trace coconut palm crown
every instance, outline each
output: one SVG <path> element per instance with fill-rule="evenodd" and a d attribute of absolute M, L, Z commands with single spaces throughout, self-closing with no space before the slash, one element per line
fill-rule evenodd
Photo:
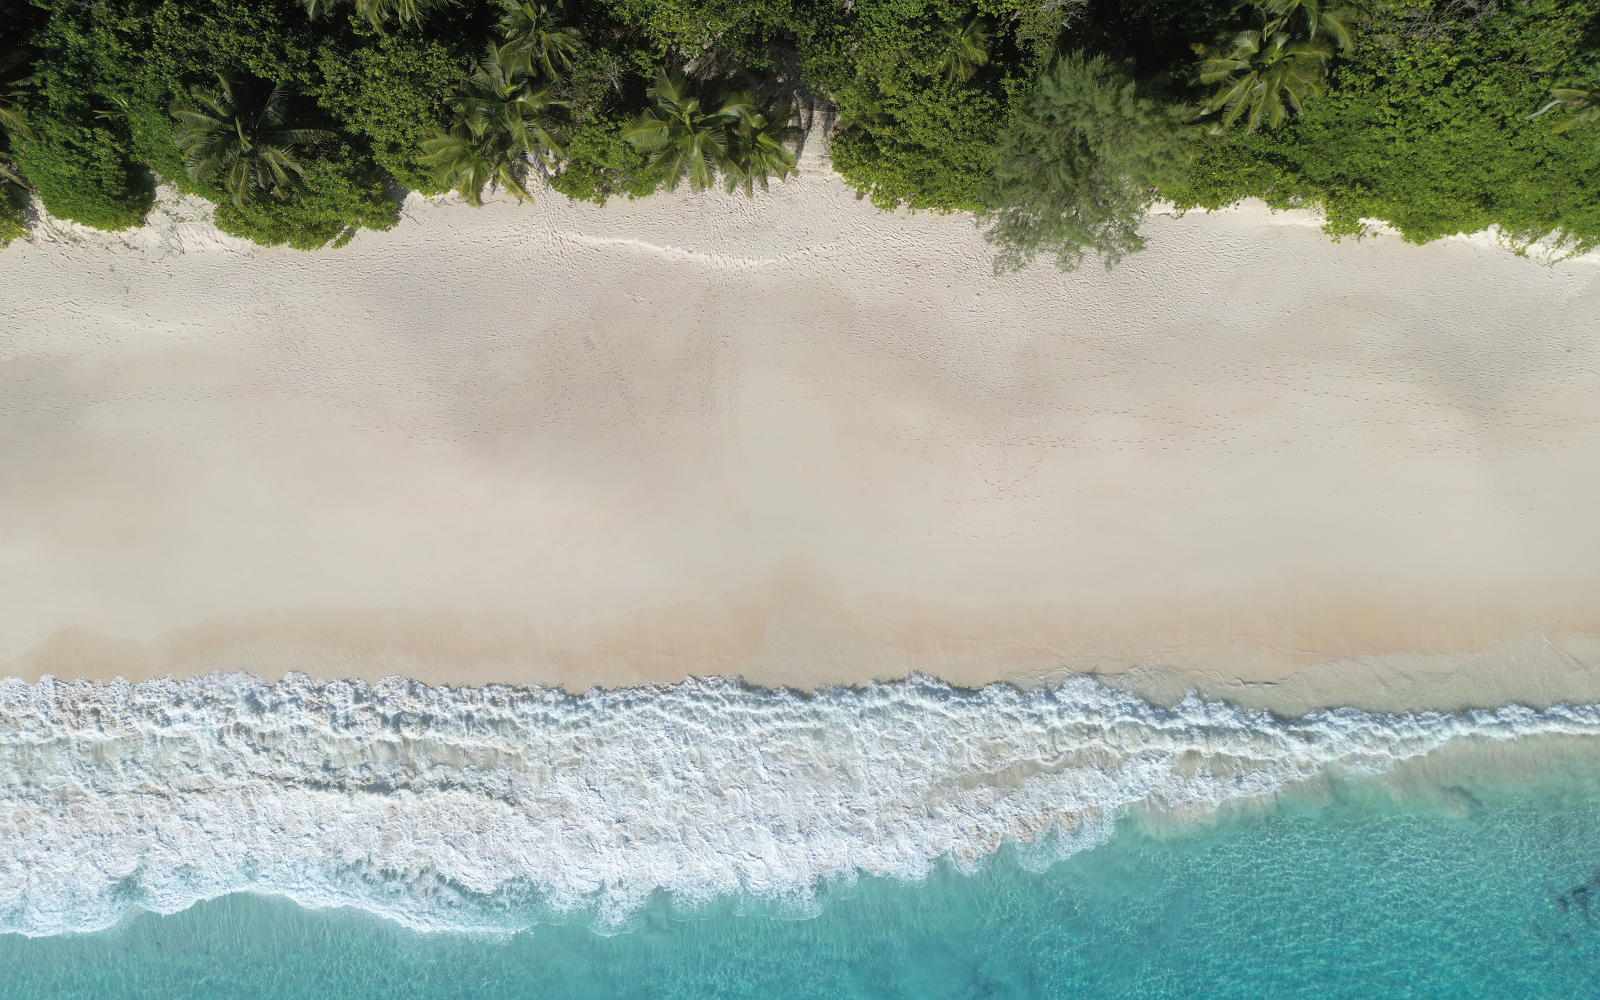
<path fill-rule="evenodd" d="M 507 0 L 507 12 L 500 21 L 500 29 L 506 40 L 520 56 L 521 63 L 527 72 L 539 71 L 549 78 L 560 77 L 571 70 L 574 59 L 583 47 L 582 33 L 576 28 L 557 24 L 556 12 L 546 5 L 528 0 Z"/>
<path fill-rule="evenodd" d="M 1569 112 L 1553 127 L 1552 131 L 1563 132 L 1592 121 L 1600 120 L 1600 80 L 1582 86 L 1554 88 L 1551 92 L 1552 101 L 1526 118 L 1530 121 L 1558 107 Z"/>
<path fill-rule="evenodd" d="M 1258 29 L 1237 33 L 1227 48 L 1202 51 L 1199 81 L 1221 85 L 1214 95 L 1200 107 L 1202 116 L 1223 110 L 1220 127 L 1226 129 L 1245 116 L 1247 133 L 1264 124 L 1278 126 L 1290 111 L 1301 114 L 1306 100 L 1323 92 L 1328 64 L 1334 49 L 1323 39 L 1295 41 L 1287 31 L 1280 30 L 1269 34 Z"/>
<path fill-rule="evenodd" d="M 263 101 L 252 101 L 248 92 L 220 72 L 216 74 L 217 86 L 191 86 L 189 101 L 171 107 L 171 114 L 180 124 L 173 137 L 185 157 L 188 174 L 196 180 L 218 180 L 237 207 L 265 192 L 277 198 L 287 198 L 299 185 L 306 171 L 294 155 L 297 150 L 317 145 L 327 134 L 319 130 L 294 127 L 288 123 L 295 93 L 290 85 L 274 83 Z"/>
<path fill-rule="evenodd" d="M 402 23 L 420 21 L 429 11 L 446 5 L 450 0 L 352 0 L 358 14 L 366 18 L 371 25 L 382 34 L 385 30 L 385 24 L 392 17 Z M 302 4 L 310 19 L 315 20 L 327 13 L 330 8 L 342 0 L 302 0 Z"/>
<path fill-rule="evenodd" d="M 1321 37 L 1331 42 L 1342 53 L 1354 47 L 1354 29 L 1359 13 L 1354 7 L 1331 8 L 1320 0 L 1263 0 L 1258 6 L 1266 18 L 1263 33 L 1269 36 L 1281 31 L 1292 35 L 1303 30 L 1305 40 L 1317 41 Z"/>
<path fill-rule="evenodd" d="M 28 88 L 36 82 L 26 52 L 20 48 L 13 48 L 0 55 L 0 135 L 8 136 L 31 137 L 31 133 L 15 104 Z"/>
<path fill-rule="evenodd" d="M 522 180 L 529 162 L 543 163 L 544 155 L 559 156 L 563 150 L 558 134 L 566 104 L 554 97 L 555 80 L 527 72 L 515 45 L 490 42 L 476 72 L 458 88 L 450 103 L 454 119 L 448 130 L 423 144 L 426 160 L 444 185 L 458 190 L 474 206 L 481 205 L 482 189 L 495 182 L 521 200 L 532 199 Z"/>
<path fill-rule="evenodd" d="M 13 137 L 27 139 L 33 135 L 17 107 L 17 103 L 29 87 L 36 83 L 27 54 L 19 47 L 0 54 L 0 182 L 15 184 L 22 187 L 28 186 L 11 158 L 10 141 Z"/>
<path fill-rule="evenodd" d="M 763 190 L 767 190 L 769 177 L 775 177 L 780 181 L 796 173 L 796 153 L 789 147 L 798 141 L 802 132 L 793 109 L 788 104 L 778 104 L 764 113 L 745 111 L 730 131 L 724 171 L 725 188 L 730 193 L 742 186 L 747 196 L 753 197 L 754 184 L 759 183 Z"/>
<path fill-rule="evenodd" d="M 684 76 L 661 69 L 647 92 L 651 105 L 623 129 L 622 138 L 649 156 L 649 165 L 663 176 L 672 191 L 686 175 L 693 190 L 700 191 L 713 185 L 717 171 L 727 165 L 731 131 L 739 126 L 745 114 L 754 109 L 749 93 L 729 88 L 702 94 Z"/>
<path fill-rule="evenodd" d="M 963 26 L 947 26 L 944 32 L 945 47 L 935 67 L 935 72 L 944 76 L 948 84 L 971 79 L 988 61 L 988 33 L 980 18 L 974 18 Z"/>

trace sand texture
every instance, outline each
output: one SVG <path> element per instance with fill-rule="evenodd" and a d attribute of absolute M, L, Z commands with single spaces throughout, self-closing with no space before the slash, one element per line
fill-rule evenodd
<path fill-rule="evenodd" d="M 807 175 L 754 200 L 715 194 L 585 206 L 547 195 L 534 205 L 407 202 L 400 227 L 315 254 L 257 248 L 216 235 L 194 204 L 170 203 L 150 229 L 116 238 L 51 227 L 0 255 L 0 673 L 129 679 L 242 667 L 256 673 L 558 683 L 575 689 L 714 673 L 804 687 L 925 671 L 965 685 L 1094 669 L 1162 698 L 1192 687 L 1286 709 L 1350 702 L 1377 709 L 1600 697 L 1600 271 L 1592 257 L 1545 267 L 1475 237 L 1413 247 L 1390 236 L 1333 243 L 1303 214 L 1274 215 L 1259 206 L 1149 222 L 1150 247 L 1118 268 L 1061 275 L 1048 265 L 998 279 L 969 217 L 876 212 L 811 157 Z"/>

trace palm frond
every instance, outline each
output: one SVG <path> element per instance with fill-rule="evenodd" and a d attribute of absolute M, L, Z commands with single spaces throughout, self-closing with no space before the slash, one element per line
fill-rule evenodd
<path fill-rule="evenodd" d="M 788 147 L 799 140 L 802 133 L 793 109 L 789 105 L 779 104 L 764 114 L 745 112 L 732 131 L 725 175 L 725 188 L 730 193 L 742 186 L 748 196 L 753 197 L 754 184 L 759 182 L 763 190 L 767 190 L 770 176 L 782 180 L 796 173 L 796 154 Z"/>
<path fill-rule="evenodd" d="M 0 132 L 16 135 L 26 139 L 32 137 L 32 132 L 19 112 L 9 104 L 0 104 Z"/>
<path fill-rule="evenodd" d="M 622 138 L 649 156 L 648 163 L 666 181 L 671 191 L 687 176 L 694 191 L 703 190 L 714 183 L 718 171 L 728 169 L 729 133 L 753 107 L 753 97 L 746 91 L 727 88 L 701 93 L 684 76 L 662 69 L 647 91 L 652 104 L 624 128 Z"/>
<path fill-rule="evenodd" d="M 1223 111 L 1219 124 L 1227 130 L 1243 117 L 1247 133 L 1262 126 L 1277 127 L 1291 114 L 1303 114 L 1306 100 L 1323 94 L 1328 62 L 1333 57 L 1333 47 L 1322 39 L 1296 40 L 1284 29 L 1269 33 L 1254 30 L 1237 33 L 1226 48 L 1201 48 L 1200 82 L 1220 84 L 1218 89 L 1200 108 L 1201 116 Z"/>
<path fill-rule="evenodd" d="M 539 71 L 552 79 L 570 71 L 583 46 L 582 32 L 575 27 L 559 24 L 556 11 L 546 5 L 528 0 L 507 0 L 507 11 L 500 21 L 501 32 L 527 72 Z"/>
<path fill-rule="evenodd" d="M 30 57 L 20 46 L 9 50 L 0 56 L 0 134 L 31 139 L 33 134 L 16 104 L 38 80 L 32 73 Z"/>
<path fill-rule="evenodd" d="M 670 123 L 656 117 L 653 109 L 648 109 L 623 126 L 621 135 L 624 140 L 643 152 L 649 153 L 657 151 L 670 141 Z"/>
<path fill-rule="evenodd" d="M 1532 114 L 1526 116 L 1526 120 L 1533 120 L 1556 108 L 1564 109 L 1569 113 L 1551 129 L 1555 132 L 1564 132 L 1600 118 L 1600 82 L 1585 86 L 1554 88 L 1551 92 L 1552 100 Z"/>
<path fill-rule="evenodd" d="M 32 191 L 32 187 L 10 159 L 5 156 L 0 156 L 0 183 L 8 183 Z"/>
<path fill-rule="evenodd" d="M 392 17 L 403 23 L 421 21 L 429 11 L 450 5 L 454 0 L 353 0 L 356 12 L 367 20 L 380 34 L 385 33 L 386 22 Z M 301 0 L 309 19 L 315 20 L 327 14 L 339 0 Z"/>
<path fill-rule="evenodd" d="M 1346 51 L 1354 46 L 1354 28 L 1361 14 L 1353 7 L 1331 8 L 1321 0 L 1262 0 L 1259 6 L 1269 19 L 1265 29 L 1269 35 L 1280 31 L 1291 33 L 1304 31 L 1306 40 L 1316 40 L 1320 34 L 1329 36 L 1339 51 Z"/>
<path fill-rule="evenodd" d="M 453 118 L 450 130 L 423 143 L 425 158 L 443 185 L 460 191 L 472 205 L 481 205 L 482 188 L 496 183 L 520 199 L 532 199 L 521 180 L 529 157 L 563 154 L 561 131 L 567 102 L 556 98 L 554 79 L 534 75 L 515 42 L 500 43 L 488 42 L 476 72 L 460 85 L 450 101 Z"/>
<path fill-rule="evenodd" d="M 216 181 L 236 205 L 241 207 L 262 191 L 280 199 L 290 197 L 307 172 L 293 154 L 296 149 L 313 147 L 327 135 L 318 129 L 284 127 L 292 114 L 294 93 L 291 87 L 275 83 L 257 104 L 249 96 L 260 88 L 239 89 L 234 82 L 219 72 L 216 87 L 197 85 L 190 88 L 188 101 L 168 109 L 179 124 L 173 139 L 184 157 L 188 174 L 197 181 Z"/>
<path fill-rule="evenodd" d="M 961 27 L 949 26 L 945 29 L 945 48 L 935 67 L 935 72 L 944 76 L 949 84 L 970 80 L 982 66 L 988 63 L 988 32 L 980 18 L 973 18 Z"/>

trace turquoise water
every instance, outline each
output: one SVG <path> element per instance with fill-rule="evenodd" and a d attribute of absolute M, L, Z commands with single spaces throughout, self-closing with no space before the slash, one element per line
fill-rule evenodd
<path fill-rule="evenodd" d="M 1221 997 L 1600 998 L 1600 787 L 1584 764 L 1555 755 L 1536 775 L 1488 784 L 1457 775 L 1424 794 L 1396 794 L 1380 781 L 1335 782 L 1312 800 L 1289 794 L 1200 823 L 1121 821 L 1109 841 L 1032 872 L 1009 846 L 968 875 L 941 861 L 921 882 L 870 876 L 820 892 L 811 919 L 778 919 L 730 899 L 677 911 L 658 892 L 621 933 L 599 934 L 585 922 L 542 923 L 516 935 L 422 934 L 356 909 L 308 910 L 282 899 L 241 893 L 199 903 L 175 915 L 134 914 L 102 932 L 34 937 L 0 935 L 0 994 L 11 1000 L 87 998 L 655 998 L 696 997 L 1066 998 Z"/>

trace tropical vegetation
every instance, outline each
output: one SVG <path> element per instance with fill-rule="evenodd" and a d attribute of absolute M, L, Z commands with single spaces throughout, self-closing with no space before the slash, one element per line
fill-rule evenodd
<path fill-rule="evenodd" d="M 1530 121 L 1556 108 L 1571 112 L 1559 120 L 1553 127 L 1551 131 L 1562 132 L 1600 119 L 1600 81 L 1591 81 L 1579 86 L 1554 88 L 1552 92 L 1553 100 L 1528 117 Z"/>
<path fill-rule="evenodd" d="M 31 201 L 57 217 L 108 230 L 140 225 L 161 182 L 214 202 L 220 228 L 262 243 L 314 248 L 394 225 L 403 193 L 564 197 L 596 201 L 681 189 L 757 194 L 796 173 L 802 121 L 828 123 L 832 169 L 878 207 L 973 212 L 1005 270 L 1043 255 L 1070 269 L 1090 255 L 1112 263 L 1141 246 L 1140 221 L 1157 200 L 1185 209 L 1214 208 L 1249 198 L 1322 210 L 1330 234 L 1359 236 L 1381 221 L 1415 242 L 1495 226 L 1519 248 L 1542 239 L 1577 252 L 1600 244 L 1600 0 L 933 0 L 209 0 L 0 0 L 0 241 L 22 233 Z"/>
<path fill-rule="evenodd" d="M 536 75 L 541 66 L 528 60 L 527 47 L 509 41 L 501 44 L 490 42 L 477 70 L 459 86 L 450 103 L 452 118 L 450 127 L 422 145 L 441 188 L 458 190 L 472 205 L 480 205 L 483 188 L 495 183 L 519 199 L 531 198 L 523 182 L 529 165 L 543 166 L 562 152 L 562 142 L 556 137 L 562 126 L 561 112 L 566 104 L 555 95 L 557 79 Z"/>
<path fill-rule="evenodd" d="M 686 177 L 695 191 L 705 190 L 715 182 L 718 169 L 730 161 L 730 137 L 752 105 L 749 93 L 717 85 L 695 87 L 681 74 L 662 70 L 647 91 L 650 105 L 623 129 L 623 138 L 648 156 L 646 167 L 660 177 L 671 191 Z"/>
<path fill-rule="evenodd" d="M 307 172 L 294 156 L 299 147 L 312 147 L 325 136 L 317 129 L 296 127 L 289 122 L 294 95 L 292 84 L 276 83 L 257 88 L 265 92 L 254 102 L 241 87 L 218 72 L 215 86 L 191 86 L 189 100 L 175 104 L 170 113 L 180 123 L 172 138 L 184 157 L 188 176 L 195 181 L 217 181 L 237 208 L 264 192 L 282 200 L 292 196 Z"/>
<path fill-rule="evenodd" d="M 1182 184 L 1197 138 L 1193 111 L 1168 101 L 1135 79 L 1130 64 L 1075 52 L 1055 61 L 1043 74 L 1016 114 L 997 151 L 993 185 L 986 199 L 995 206 L 980 215 L 987 239 L 997 247 L 996 271 L 1020 269 L 1041 252 L 1051 252 L 1062 270 L 1077 268 L 1086 252 L 1098 253 L 1108 267 L 1144 245 L 1137 227 L 1162 190 Z"/>
<path fill-rule="evenodd" d="M 804 134 L 795 111 L 788 103 L 778 103 L 760 110 L 744 109 L 730 133 L 730 143 L 723 164 L 726 190 L 730 193 L 742 188 L 748 197 L 753 197 L 756 182 L 764 191 L 768 189 L 770 177 L 782 180 L 797 173 L 797 158 L 795 150 Z"/>
<path fill-rule="evenodd" d="M 771 177 L 782 179 L 795 173 L 797 159 L 791 147 L 801 138 L 794 110 L 787 102 L 761 106 L 750 92 L 722 79 L 695 84 L 680 73 L 661 70 L 647 91 L 649 106 L 622 129 L 623 138 L 646 156 L 646 169 L 673 191 L 686 178 L 694 191 L 706 190 L 721 176 L 729 193 L 742 187 L 750 197 L 757 182 L 765 191 Z"/>
<path fill-rule="evenodd" d="M 0 246 L 26 233 L 24 208 L 28 194 L 28 186 L 14 160 L 11 148 L 12 135 L 22 140 L 32 135 L 22 117 L 18 104 L 25 96 L 26 89 L 32 84 L 31 65 L 23 49 L 13 48 L 0 52 Z"/>

